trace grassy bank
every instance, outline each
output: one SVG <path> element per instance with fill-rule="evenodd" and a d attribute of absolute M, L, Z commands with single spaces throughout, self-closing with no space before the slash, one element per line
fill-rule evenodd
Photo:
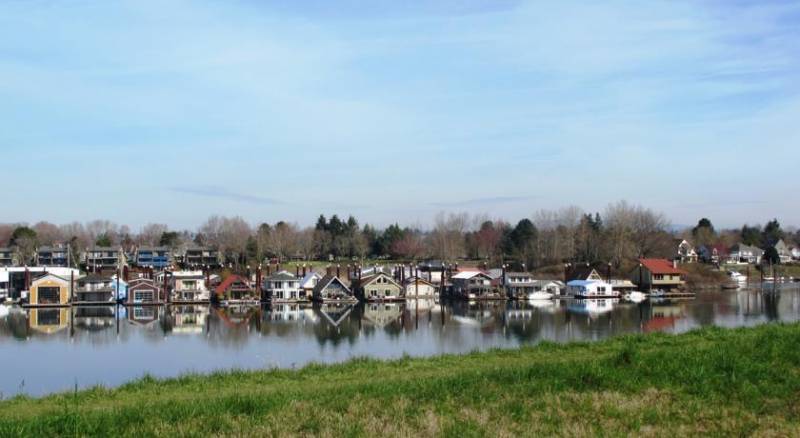
<path fill-rule="evenodd" d="M 712 328 L 677 336 L 659 334 L 625 337 L 592 344 L 544 345 L 531 348 L 425 359 L 406 359 L 389 362 L 359 360 L 338 366 L 312 366 L 296 371 L 235 372 L 160 381 L 144 379 L 114 390 L 98 389 L 37 399 L 18 398 L 0 402 L 0 436 L 101 435 L 357 435 L 527 436 L 538 434 L 586 435 L 605 434 L 745 434 L 800 435 L 800 324 L 729 330 Z"/>

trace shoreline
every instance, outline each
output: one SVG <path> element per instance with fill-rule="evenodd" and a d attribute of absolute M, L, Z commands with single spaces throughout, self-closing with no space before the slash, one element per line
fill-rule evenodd
<path fill-rule="evenodd" d="M 21 396 L 0 402 L 0 429 L 11 436 L 67 434 L 91 435 L 262 434 L 442 435 L 461 434 L 483 435 L 629 433 L 706 432 L 791 434 L 800 431 L 795 400 L 800 387 L 800 323 L 768 324 L 738 329 L 705 328 L 678 335 L 657 334 L 628 335 L 592 343 L 582 342 L 563 344 L 545 342 L 536 346 L 457 355 L 391 360 L 357 359 L 334 365 L 309 365 L 299 370 L 230 371 L 160 380 L 146 377 L 114 389 L 99 388 L 32 398 Z"/>

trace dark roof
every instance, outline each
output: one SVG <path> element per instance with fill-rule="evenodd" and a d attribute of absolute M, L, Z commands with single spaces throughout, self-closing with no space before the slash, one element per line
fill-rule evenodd
<path fill-rule="evenodd" d="M 578 280 L 587 280 L 594 270 L 601 278 L 604 276 L 603 271 L 601 266 L 597 265 L 593 265 L 579 264 L 580 265 L 571 266 L 567 273 L 567 281 Z"/>
<path fill-rule="evenodd" d="M 112 281 L 114 280 L 111 276 L 96 274 L 90 274 L 76 280 L 81 283 L 95 283 Z"/>
<path fill-rule="evenodd" d="M 323 290 L 328 287 L 331 283 L 335 281 L 339 283 L 348 291 L 351 289 L 340 279 L 334 275 L 326 275 L 319 280 L 317 284 L 313 290 L 313 294 L 319 294 Z"/>
<path fill-rule="evenodd" d="M 382 272 L 378 272 L 378 273 L 363 277 L 358 282 L 359 287 L 362 287 L 371 283 L 380 277 L 386 277 L 390 282 L 399 287 L 401 287 L 391 276 L 387 274 Z"/>

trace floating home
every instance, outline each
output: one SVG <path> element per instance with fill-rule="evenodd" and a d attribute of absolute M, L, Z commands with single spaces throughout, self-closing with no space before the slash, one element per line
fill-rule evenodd
<path fill-rule="evenodd" d="M 613 288 L 611 284 L 601 280 L 573 280 L 567 283 L 567 295 L 576 298 L 612 298 L 618 296 L 618 292 L 613 291 Z"/>
<path fill-rule="evenodd" d="M 390 276 L 382 272 L 377 272 L 375 274 L 357 279 L 354 283 L 354 289 L 356 297 L 363 301 L 397 301 L 405 299 L 404 292 L 404 288 L 399 284 Z"/>
<path fill-rule="evenodd" d="M 648 291 L 656 289 L 678 294 L 685 284 L 684 277 L 687 273 L 677 268 L 677 262 L 664 259 L 650 259 L 644 258 L 639 260 L 639 264 L 631 274 L 630 278 L 642 291 Z"/>
<path fill-rule="evenodd" d="M 235 303 L 256 303 L 261 301 L 260 292 L 255 290 L 245 278 L 238 275 L 230 275 L 217 286 L 215 290 L 216 297 L 220 302 Z"/>
<path fill-rule="evenodd" d="M 323 277 L 318 273 L 312 271 L 305 274 L 300 281 L 300 287 L 303 291 L 307 299 L 311 299 L 313 295 L 313 291 L 317 284 Z"/>
<path fill-rule="evenodd" d="M 73 302 L 76 304 L 113 304 L 117 301 L 116 284 L 115 279 L 110 276 L 91 274 L 78 279 L 76 283 L 77 285 L 73 294 Z"/>
<path fill-rule="evenodd" d="M 434 284 L 427 280 L 413 275 L 412 277 L 406 278 L 403 284 L 406 299 L 426 299 L 438 297 L 437 289 Z"/>
<path fill-rule="evenodd" d="M 262 301 L 278 303 L 288 303 L 302 301 L 307 301 L 307 295 L 305 290 L 301 286 L 301 279 L 287 271 L 280 271 L 265 278 L 262 288 Z"/>
<path fill-rule="evenodd" d="M 29 290 L 29 305 L 34 306 L 67 306 L 70 301 L 70 281 L 66 279 L 50 273 L 46 273 L 32 281 Z"/>
<path fill-rule="evenodd" d="M 450 293 L 454 298 L 470 300 L 492 300 L 505 299 L 505 295 L 501 293 L 492 286 L 492 278 L 487 274 L 481 271 L 463 271 L 452 276 L 450 280 L 452 284 Z"/>
<path fill-rule="evenodd" d="M 208 287 L 209 279 L 202 271 L 175 271 L 171 273 L 171 283 L 172 289 L 170 293 L 172 302 L 181 303 L 207 303 L 210 299 L 210 291 Z"/>
<path fill-rule="evenodd" d="M 162 286 L 153 279 L 147 278 L 136 278 L 128 282 L 127 296 L 125 302 L 128 305 L 140 306 L 143 305 L 153 305 L 163 303 L 165 297 Z"/>
<path fill-rule="evenodd" d="M 356 302 L 357 299 L 351 290 L 339 277 L 332 275 L 327 275 L 318 282 L 313 291 L 312 298 L 314 301 L 326 303 L 329 302 Z"/>

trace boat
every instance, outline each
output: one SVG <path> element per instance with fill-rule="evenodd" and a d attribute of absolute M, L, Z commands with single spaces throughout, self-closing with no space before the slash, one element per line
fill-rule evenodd
<path fill-rule="evenodd" d="M 527 295 L 527 299 L 532 301 L 549 300 L 553 299 L 554 295 L 552 293 L 543 291 L 539 291 L 535 292 L 532 292 Z"/>
<path fill-rule="evenodd" d="M 729 276 L 731 280 L 738 282 L 746 282 L 747 280 L 747 276 L 735 271 L 728 271 L 728 276 Z"/>
<path fill-rule="evenodd" d="M 643 301 L 647 299 L 647 295 L 645 293 L 638 291 L 632 291 L 624 295 L 624 299 L 631 302 L 638 303 Z"/>

